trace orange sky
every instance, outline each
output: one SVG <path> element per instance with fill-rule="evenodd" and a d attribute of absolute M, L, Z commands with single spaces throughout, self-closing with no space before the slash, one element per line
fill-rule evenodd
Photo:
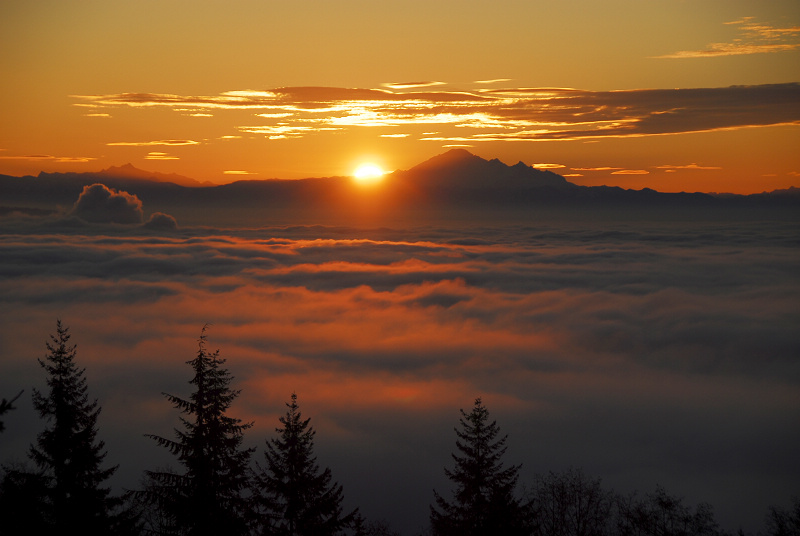
<path fill-rule="evenodd" d="M 0 173 L 18 175 L 50 171 L 93 171 L 129 162 L 140 168 L 218 182 L 249 178 L 293 178 L 350 174 L 359 163 L 371 161 L 387 169 L 405 169 L 457 145 L 483 157 L 546 167 L 581 185 L 606 184 L 666 191 L 725 191 L 748 193 L 800 185 L 800 87 L 790 84 L 800 82 L 800 5 L 795 1 L 648 1 L 407 1 L 394 4 L 366 1 L 283 3 L 244 0 L 231 2 L 11 1 L 0 3 Z"/>

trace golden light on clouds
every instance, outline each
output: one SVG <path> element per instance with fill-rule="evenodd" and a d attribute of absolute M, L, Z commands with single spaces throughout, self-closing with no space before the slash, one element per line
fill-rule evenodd
<path fill-rule="evenodd" d="M 200 142 L 192 140 L 155 140 L 157 141 L 137 142 L 110 142 L 105 145 L 112 146 L 172 146 L 195 145 L 199 145 Z"/>
<path fill-rule="evenodd" d="M 649 174 L 649 171 L 641 169 L 626 169 L 622 170 L 614 171 L 610 174 L 615 175 L 644 175 Z"/>
<path fill-rule="evenodd" d="M 179 157 L 174 156 L 164 152 L 149 152 L 145 158 L 145 159 L 150 160 L 179 160 Z"/>
<path fill-rule="evenodd" d="M 778 27 L 756 22 L 754 17 L 744 17 L 743 19 L 722 23 L 726 25 L 737 26 L 739 30 L 738 36 L 727 42 L 720 42 L 710 43 L 705 49 L 693 50 L 684 50 L 656 57 L 668 59 L 700 58 L 785 52 L 800 48 L 800 26 Z"/>
<path fill-rule="evenodd" d="M 263 123 L 234 126 L 242 134 L 260 134 L 271 140 L 294 139 L 322 133 L 364 128 L 384 129 L 375 136 L 386 138 L 413 138 L 419 141 L 437 141 L 446 143 L 563 141 L 691 133 L 736 129 L 755 126 L 800 125 L 800 83 L 752 86 L 690 89 L 646 89 L 615 91 L 593 91 L 558 88 L 504 88 L 475 91 L 398 91 L 327 87 L 288 87 L 265 91 L 227 92 L 214 96 L 182 96 L 171 94 L 123 94 L 75 97 L 99 107 L 160 107 L 179 111 L 186 108 L 251 111 Z M 112 142 L 107 145 L 195 145 L 201 143 L 194 140 L 167 139 L 141 142 Z M 434 126 L 448 129 L 433 135 L 422 133 L 410 134 L 407 129 L 413 126 Z"/>

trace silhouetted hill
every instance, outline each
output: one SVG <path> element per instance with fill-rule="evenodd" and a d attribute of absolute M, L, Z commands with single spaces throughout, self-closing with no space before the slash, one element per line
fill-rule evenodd
<path fill-rule="evenodd" d="M 408 170 L 394 173 L 400 178 L 412 181 L 422 188 L 435 189 L 441 188 L 450 189 L 456 188 L 471 189 L 497 188 L 507 190 L 528 190 L 540 188 L 551 188 L 563 190 L 571 190 L 577 187 L 574 184 L 567 182 L 565 178 L 549 171 L 542 171 L 528 166 L 521 161 L 510 167 L 497 159 L 486 160 L 463 149 L 453 149 L 447 152 L 434 157 Z"/>
<path fill-rule="evenodd" d="M 591 187 L 575 185 L 556 173 L 536 169 L 521 162 L 509 166 L 496 159 L 487 160 L 462 149 L 452 149 L 407 170 L 399 170 L 387 175 L 381 184 L 369 189 L 360 188 L 347 177 L 314 178 L 298 180 L 243 180 L 223 185 L 206 186 L 189 178 L 143 171 L 129 164 L 91 173 L 41 173 L 37 176 L 16 177 L 0 176 L 0 203 L 8 214 L 10 208 L 51 210 L 71 207 L 85 186 L 100 182 L 109 187 L 134 194 L 142 200 L 146 212 L 158 211 L 194 215 L 238 211 L 243 216 L 257 214 L 330 214 L 344 216 L 358 212 L 384 213 L 413 211 L 417 214 L 453 211 L 478 214 L 482 212 L 526 214 L 542 209 L 566 210 L 571 212 L 600 209 L 645 213 L 655 208 L 664 213 L 715 209 L 749 212 L 780 209 L 794 219 L 800 206 L 800 188 L 750 195 L 690 193 L 662 193 L 648 188 L 637 190 L 606 186 Z"/>
<path fill-rule="evenodd" d="M 140 170 L 129 163 L 122 166 L 112 166 L 97 173 L 97 177 L 120 178 L 130 178 L 177 184 L 178 185 L 190 187 L 204 187 L 213 186 L 215 184 L 207 181 L 201 182 L 194 179 L 173 173 L 169 174 Z"/>
<path fill-rule="evenodd" d="M 608 186 L 590 187 L 575 185 L 556 173 L 536 169 L 521 162 L 509 166 L 496 159 L 486 160 L 462 149 L 454 149 L 430 159 L 406 171 L 395 172 L 390 179 L 400 189 L 404 183 L 406 188 L 419 194 L 419 201 L 440 204 L 457 204 L 463 207 L 485 206 L 490 207 L 608 207 L 681 206 L 718 205 L 717 200 L 710 195 L 699 193 L 661 193 L 651 189 L 631 190 Z"/>
<path fill-rule="evenodd" d="M 112 174 L 107 169 L 100 172 L 80 173 L 40 173 L 36 176 L 15 177 L 0 175 L 0 204 L 7 206 L 30 207 L 69 207 L 75 202 L 85 186 L 97 183 L 101 183 L 118 190 L 123 190 L 136 195 L 142 199 L 167 199 L 178 196 L 182 192 L 201 188 L 191 188 L 168 182 L 160 182 L 154 177 L 146 178 Z M 108 168 L 111 170 L 120 168 Z"/>

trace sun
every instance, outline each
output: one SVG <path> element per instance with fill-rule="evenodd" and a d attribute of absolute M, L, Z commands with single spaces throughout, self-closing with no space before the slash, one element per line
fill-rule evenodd
<path fill-rule="evenodd" d="M 381 181 L 386 173 L 380 166 L 372 163 L 365 163 L 360 165 L 354 170 L 353 175 L 356 182 L 363 185 L 368 185 L 377 183 Z"/>

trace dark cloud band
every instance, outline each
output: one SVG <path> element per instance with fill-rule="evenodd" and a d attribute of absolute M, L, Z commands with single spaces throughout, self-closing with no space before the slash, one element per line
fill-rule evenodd
<path fill-rule="evenodd" d="M 215 96 L 188 96 L 132 93 L 75 97 L 102 106 L 160 106 L 178 109 L 247 109 L 270 111 L 259 116 L 270 121 L 260 125 L 239 126 L 242 132 L 297 137 L 324 131 L 373 126 L 388 128 L 435 124 L 437 128 L 468 127 L 420 139 L 455 142 L 563 140 L 589 138 L 657 135 L 800 123 L 800 83 L 766 85 L 684 89 L 645 89 L 618 91 L 593 91 L 559 88 L 509 88 L 474 91 L 401 91 L 324 87 L 293 87 L 272 89 L 267 91 L 230 92 Z"/>

